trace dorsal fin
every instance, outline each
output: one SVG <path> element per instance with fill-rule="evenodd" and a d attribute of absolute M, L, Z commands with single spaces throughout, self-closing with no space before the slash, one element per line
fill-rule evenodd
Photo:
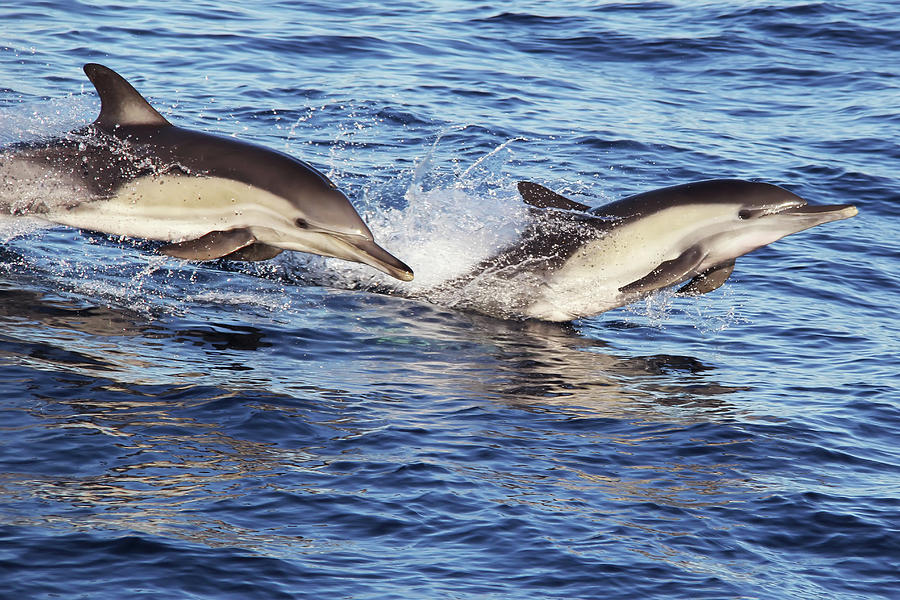
<path fill-rule="evenodd" d="M 541 185 L 532 182 L 520 181 L 517 185 L 520 194 L 525 202 L 530 205 L 539 208 L 552 208 L 564 210 L 589 211 L 590 207 L 567 198 Z"/>
<path fill-rule="evenodd" d="M 104 129 L 112 129 L 117 126 L 136 125 L 154 125 L 161 126 L 171 124 L 149 104 L 135 88 L 116 72 L 102 65 L 94 63 L 90 63 L 83 66 L 84 71 L 96 89 L 101 101 L 101 111 L 94 123 Z"/>

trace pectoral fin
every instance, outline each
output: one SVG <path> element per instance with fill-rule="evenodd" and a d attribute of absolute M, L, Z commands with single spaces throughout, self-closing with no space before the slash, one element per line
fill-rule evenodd
<path fill-rule="evenodd" d="M 691 275 L 704 259 L 705 253 L 695 246 L 690 248 L 674 259 L 663 262 L 647 275 L 620 288 L 619 291 L 623 293 L 642 293 L 649 292 L 679 283 Z"/>
<path fill-rule="evenodd" d="M 161 253 L 171 256 L 188 260 L 195 260 L 199 261 L 217 259 L 234 253 L 256 242 L 256 238 L 252 234 L 249 229 L 234 229 L 225 231 L 213 231 L 198 238 L 177 243 L 168 244 L 158 249 Z"/>
<path fill-rule="evenodd" d="M 222 257 L 228 260 L 245 261 L 262 261 L 270 259 L 281 253 L 282 249 L 264 243 L 256 242 Z"/>
<path fill-rule="evenodd" d="M 687 284 L 675 292 L 680 295 L 701 295 L 712 291 L 722 286 L 732 273 L 735 267 L 735 261 L 731 260 L 712 268 L 694 278 Z"/>

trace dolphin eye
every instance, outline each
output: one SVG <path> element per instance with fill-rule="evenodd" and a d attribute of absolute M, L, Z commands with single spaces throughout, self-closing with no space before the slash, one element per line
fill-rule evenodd
<path fill-rule="evenodd" d="M 738 215 L 740 219 L 744 220 L 752 218 L 754 215 L 755 211 L 744 209 L 746 210 L 743 210 L 739 211 Z"/>
<path fill-rule="evenodd" d="M 307 229 L 309 228 L 309 224 L 306 220 L 302 218 L 299 218 L 295 220 L 295 224 L 297 228 L 303 229 Z"/>

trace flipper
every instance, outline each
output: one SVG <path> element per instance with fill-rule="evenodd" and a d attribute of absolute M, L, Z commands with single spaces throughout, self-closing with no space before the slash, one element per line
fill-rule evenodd
<path fill-rule="evenodd" d="M 589 211 L 590 207 L 567 198 L 543 186 L 532 182 L 520 181 L 517 186 L 519 192 L 525 202 L 530 205 L 539 208 L 552 208 L 564 210 Z"/>
<path fill-rule="evenodd" d="M 697 246 L 693 246 L 674 259 L 663 262 L 647 275 L 618 289 L 623 293 L 641 293 L 663 288 L 683 281 L 700 265 L 706 254 Z"/>
<path fill-rule="evenodd" d="M 712 291 L 722 286 L 732 273 L 735 267 L 735 261 L 731 260 L 718 265 L 695 277 L 687 284 L 675 292 L 680 295 L 701 295 Z"/>
<path fill-rule="evenodd" d="M 279 248 L 263 243 L 258 242 L 249 245 L 227 255 L 221 257 L 228 260 L 245 261 L 262 261 L 270 259 L 280 254 L 283 250 Z"/>
<path fill-rule="evenodd" d="M 94 123 L 104 129 L 111 129 L 121 125 L 148 125 L 165 126 L 171 124 L 151 106 L 135 88 L 116 72 L 102 65 L 94 63 L 88 63 L 82 68 L 96 89 L 101 101 L 101 108 L 99 116 Z"/>
<path fill-rule="evenodd" d="M 213 231 L 195 239 L 164 245 L 158 250 L 164 254 L 182 259 L 199 261 L 223 258 L 255 243 L 256 239 L 248 229 L 242 228 L 225 231 Z"/>

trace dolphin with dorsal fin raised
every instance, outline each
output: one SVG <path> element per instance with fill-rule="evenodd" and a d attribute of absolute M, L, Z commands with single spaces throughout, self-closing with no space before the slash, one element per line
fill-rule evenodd
<path fill-rule="evenodd" d="M 344 194 L 328 178 L 313 167 L 288 155 L 246 142 L 174 126 L 156 110 L 119 74 L 100 64 L 86 64 L 83 69 L 101 97 L 101 113 L 91 125 L 49 142 L 18 144 L 0 151 L 1 197 L 13 195 L 24 186 L 38 186 L 50 193 L 70 195 L 68 199 L 49 199 L 40 206 L 18 210 L 51 222 L 115 235 L 163 241 L 162 253 L 189 260 L 233 259 L 238 260 L 265 260 L 289 249 L 367 264 L 405 282 L 414 278 L 410 268 L 375 243 L 373 235 Z"/>
<path fill-rule="evenodd" d="M 533 221 L 517 240 L 460 277 L 442 284 L 425 296 L 452 296 L 456 306 L 503 317 L 529 318 L 552 321 L 566 321 L 591 316 L 631 303 L 658 290 L 678 286 L 679 295 L 705 294 L 721 286 L 733 272 L 736 258 L 786 236 L 820 224 L 852 217 L 858 213 L 853 205 L 816 206 L 776 185 L 732 179 L 720 179 L 677 185 L 632 196 L 595 208 L 569 199 L 537 183 L 520 182 L 517 189 L 525 202 L 534 208 Z M 466 290 L 465 297 L 458 300 L 457 290 Z"/>

